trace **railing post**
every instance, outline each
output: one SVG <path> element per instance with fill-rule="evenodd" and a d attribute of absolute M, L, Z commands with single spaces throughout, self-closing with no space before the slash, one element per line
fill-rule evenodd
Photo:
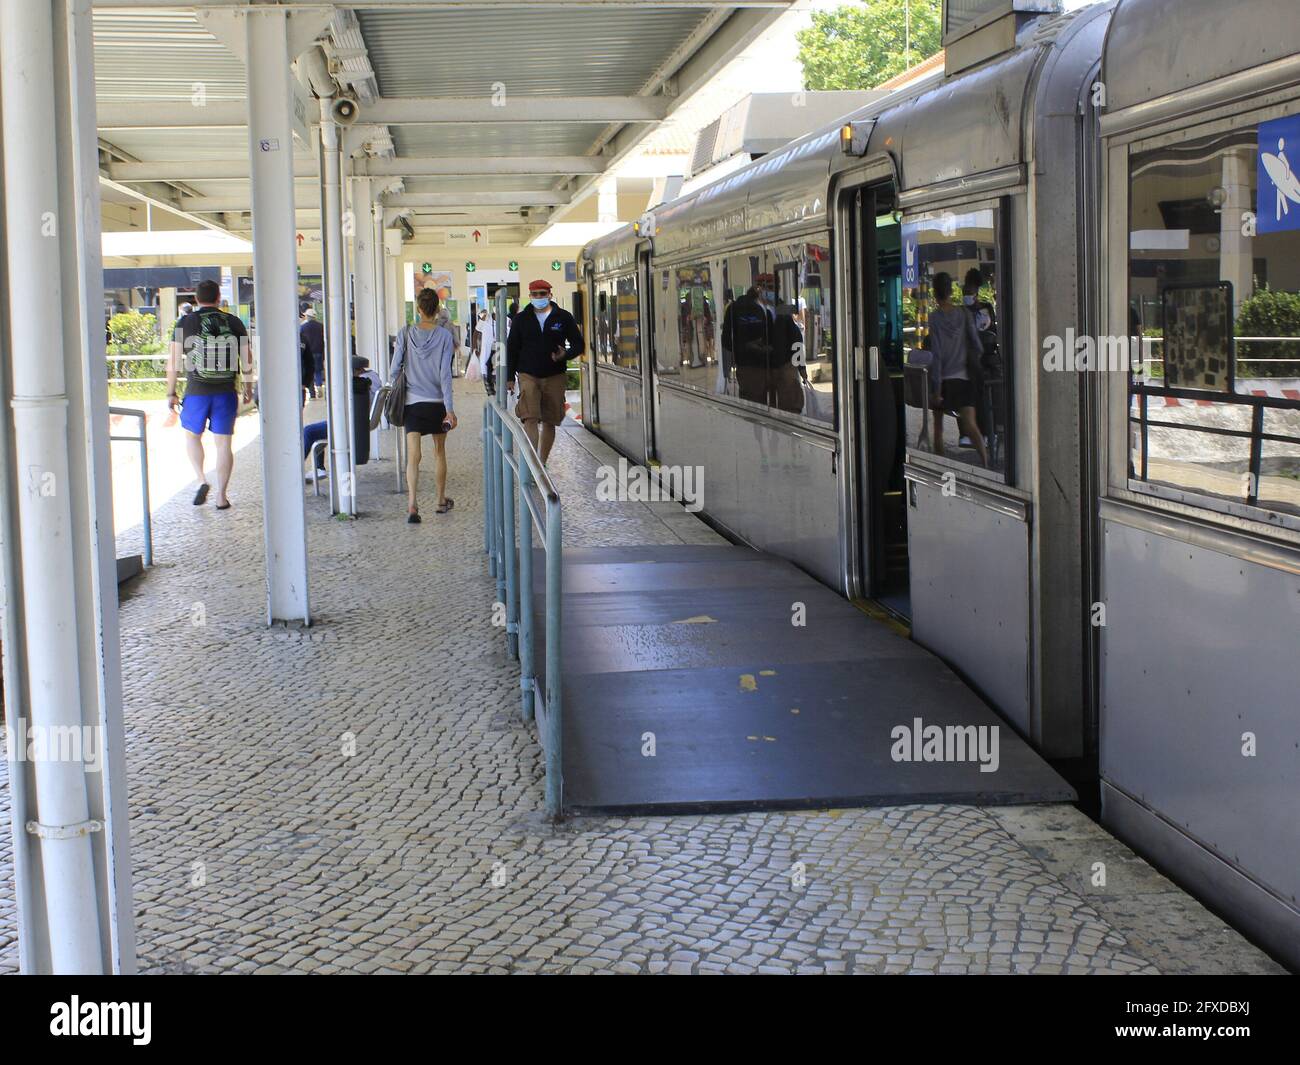
<path fill-rule="evenodd" d="M 143 533 L 144 537 L 143 560 L 145 567 L 151 567 L 153 563 L 153 551 L 147 444 L 146 415 L 140 411 L 140 457 L 143 510 Z"/>
<path fill-rule="evenodd" d="M 559 499 L 548 498 L 546 519 L 546 621 L 545 632 L 546 646 L 545 755 L 546 771 L 545 792 L 546 812 L 553 820 L 563 817 L 561 640 L 562 554 L 562 532 Z"/>
<path fill-rule="evenodd" d="M 505 431 L 504 420 L 494 412 L 493 493 L 494 521 L 494 536 L 496 560 L 497 602 L 506 605 L 505 543 L 503 501 L 503 491 L 505 462 L 504 457 L 504 437 Z"/>
<path fill-rule="evenodd" d="M 526 722 L 534 719 L 534 703 L 533 694 L 535 682 L 533 612 L 533 545 L 531 512 L 526 498 L 532 478 L 527 462 L 522 460 L 519 464 L 518 495 L 520 530 L 519 623 L 519 657 L 521 673 L 521 714 Z"/>
<path fill-rule="evenodd" d="M 491 559 L 491 478 L 487 472 L 487 458 L 491 453 L 491 441 L 487 435 L 487 420 L 491 406 L 484 405 L 484 422 L 478 430 L 478 440 L 484 450 L 484 554 Z"/>
<path fill-rule="evenodd" d="M 514 434 L 508 425 L 503 425 L 502 470 L 503 482 L 499 501 L 502 507 L 506 603 L 506 630 L 508 651 L 512 658 L 518 658 L 518 604 L 516 544 L 515 531 L 515 502 L 514 473 L 509 460 L 515 453 Z"/>

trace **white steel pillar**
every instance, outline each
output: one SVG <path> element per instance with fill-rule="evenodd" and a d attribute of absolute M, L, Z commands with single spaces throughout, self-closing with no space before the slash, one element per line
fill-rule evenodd
<path fill-rule="evenodd" d="M 368 359 L 372 368 L 376 368 L 379 362 L 376 323 L 377 292 L 375 263 L 378 252 L 374 241 L 372 180 L 364 177 L 352 179 L 353 215 L 354 222 L 353 293 L 355 309 L 356 353 Z M 371 454 L 377 458 L 377 434 L 371 434 Z M 366 417 L 363 413 L 354 411 L 354 417 Z"/>
<path fill-rule="evenodd" d="M 383 209 L 376 196 L 372 201 L 372 235 L 374 288 L 373 311 L 375 342 L 375 353 L 371 359 L 372 368 L 378 373 L 381 380 L 388 380 L 389 352 L 387 335 L 386 282 L 386 253 L 382 225 Z M 373 457 L 381 458 L 382 426 L 377 426 L 372 433 L 371 452 Z"/>
<path fill-rule="evenodd" d="M 301 377 L 298 357 L 296 251 L 294 220 L 293 118 L 287 15 L 284 10 L 252 10 L 244 14 L 255 292 L 263 483 L 264 529 L 268 595 L 267 622 L 294 621 L 310 624 L 305 517 L 302 477 Z"/>
<path fill-rule="evenodd" d="M 0 412 L 0 538 L 3 542 L 6 745 L 13 803 L 20 965 L 28 973 L 133 973 L 135 958 L 125 797 L 119 637 L 103 321 L 101 238 L 90 0 L 0 0 L 0 104 L 3 116 L 3 284 L 0 293 L 0 340 L 5 409 Z"/>
<path fill-rule="evenodd" d="M 346 295 L 347 281 L 344 262 L 343 198 L 341 135 L 330 109 L 332 98 L 321 98 L 322 180 L 322 207 L 321 226 L 324 249 L 324 281 L 326 296 L 327 385 L 329 405 L 330 474 L 333 513 L 350 516 L 356 515 L 351 440 L 350 334 L 348 326 Z"/>

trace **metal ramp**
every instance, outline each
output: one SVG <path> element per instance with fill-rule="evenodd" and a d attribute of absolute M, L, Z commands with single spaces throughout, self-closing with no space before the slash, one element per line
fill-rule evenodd
<path fill-rule="evenodd" d="M 562 568 L 563 808 L 566 813 L 671 813 L 931 803 L 1010 804 L 1075 800 L 1074 790 L 936 657 L 865 614 L 790 563 L 740 546 L 678 546 L 565 549 Z M 546 602 L 540 551 L 533 568 L 535 624 L 540 632 Z"/>

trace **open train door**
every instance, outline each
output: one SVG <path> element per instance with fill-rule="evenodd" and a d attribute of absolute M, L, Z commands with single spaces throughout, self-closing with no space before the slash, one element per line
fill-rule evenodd
<path fill-rule="evenodd" d="M 905 454 L 904 386 L 905 320 L 902 296 L 903 252 L 894 183 L 890 180 L 848 188 L 841 193 L 840 205 L 847 255 L 852 358 L 851 432 L 845 436 L 855 444 L 845 461 L 852 461 L 856 544 L 849 544 L 850 553 L 856 552 L 858 594 L 877 601 L 902 619 L 910 619 L 907 511 L 903 469 Z"/>

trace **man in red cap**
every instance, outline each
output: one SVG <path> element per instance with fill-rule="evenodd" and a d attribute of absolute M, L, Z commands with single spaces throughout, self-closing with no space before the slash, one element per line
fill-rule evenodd
<path fill-rule="evenodd" d="M 585 349 L 583 337 L 572 315 L 551 300 L 551 283 L 539 278 L 528 285 L 529 304 L 515 316 L 507 341 L 506 382 L 512 393 L 518 377 L 519 397 L 515 412 L 544 464 L 554 443 L 555 427 L 563 423 L 567 360 L 581 356 Z"/>

